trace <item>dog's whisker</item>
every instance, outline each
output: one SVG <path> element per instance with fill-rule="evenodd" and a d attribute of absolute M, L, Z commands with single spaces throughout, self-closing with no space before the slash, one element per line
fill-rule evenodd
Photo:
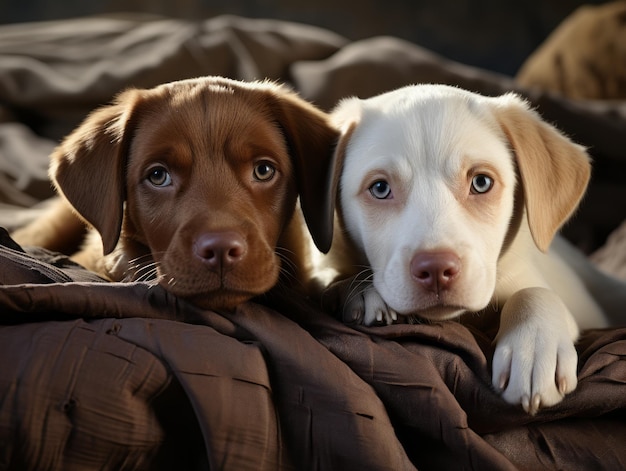
<path fill-rule="evenodd" d="M 156 272 L 156 270 L 149 270 L 151 271 L 145 273 L 138 277 L 134 278 L 134 281 L 141 282 L 150 282 L 154 281 L 154 282 L 158 281 L 158 276 Z"/>
<path fill-rule="evenodd" d="M 370 267 L 366 267 L 354 276 L 351 282 L 351 287 L 355 285 L 359 286 L 363 284 L 371 284 L 372 280 L 373 280 L 374 274 Z"/>
<path fill-rule="evenodd" d="M 158 269 L 160 264 L 156 262 L 150 257 L 146 262 L 140 263 L 136 261 L 129 265 L 125 275 L 127 279 L 131 279 L 139 282 L 158 281 L 159 277 Z M 137 257 L 141 259 L 146 257 Z"/>
<path fill-rule="evenodd" d="M 297 264 L 290 259 L 279 255 L 279 257 L 281 260 L 281 268 L 289 269 L 293 272 L 297 272 L 298 267 Z"/>
<path fill-rule="evenodd" d="M 288 255 L 294 255 L 294 252 L 285 248 L 277 247 L 275 252 L 281 261 L 281 268 L 284 267 L 290 269 L 293 273 L 297 273 L 299 268 L 297 263 L 293 261 L 293 259 Z"/>
<path fill-rule="evenodd" d="M 276 246 L 275 250 L 277 253 L 281 253 L 283 252 L 290 255 L 295 255 L 295 253 L 294 251 L 282 246 Z"/>
<path fill-rule="evenodd" d="M 276 254 L 281 261 L 280 266 L 280 273 L 284 276 L 291 280 L 295 281 L 299 281 L 296 275 L 299 269 L 298 265 L 290 258 L 281 252 L 289 254 L 293 254 L 293 252 L 289 250 L 283 248 L 277 247 Z M 280 251 L 277 249 L 281 249 Z"/>
<path fill-rule="evenodd" d="M 156 273 L 157 267 L 158 269 L 158 264 L 155 262 L 151 262 L 143 265 L 138 265 L 135 270 L 135 273 L 141 276 L 146 275 L 144 274 Z"/>
<path fill-rule="evenodd" d="M 373 273 L 369 267 L 365 267 L 367 268 L 360 272 L 352 279 L 348 288 L 348 293 L 345 305 L 344 306 L 349 304 L 353 299 L 365 293 L 367 289 L 371 286 L 371 281 L 373 278 Z"/>
<path fill-rule="evenodd" d="M 281 277 L 284 277 L 289 279 L 293 281 L 297 281 L 298 277 L 294 275 L 293 271 L 281 266 L 279 269 L 279 273 Z"/>
<path fill-rule="evenodd" d="M 299 288 L 304 289 L 305 287 L 300 278 L 295 275 L 293 271 L 285 268 L 281 266 L 279 270 L 279 278 L 285 283 L 278 283 L 276 287 L 286 286 L 290 286 Z"/>
<path fill-rule="evenodd" d="M 142 265 L 146 263 L 147 262 L 152 262 L 153 260 L 153 255 L 149 253 L 148 254 L 144 254 L 129 260 L 128 264 L 130 267 Z"/>
<path fill-rule="evenodd" d="M 354 298 L 363 295 L 368 290 L 369 286 L 370 285 L 364 282 L 359 282 L 357 285 L 351 284 L 348 290 L 348 294 L 347 299 L 348 302 L 352 301 Z"/>

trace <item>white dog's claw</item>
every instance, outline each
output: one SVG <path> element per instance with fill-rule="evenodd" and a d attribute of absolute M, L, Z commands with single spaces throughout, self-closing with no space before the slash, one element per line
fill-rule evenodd
<path fill-rule="evenodd" d="M 375 322 L 387 325 L 393 323 L 394 315 L 397 317 L 396 313 L 391 309 L 387 305 L 381 297 L 377 290 L 373 286 L 369 286 L 363 293 L 364 325 L 373 325 Z"/>
<path fill-rule="evenodd" d="M 534 416 L 539 410 L 541 406 L 541 398 L 540 394 L 536 394 L 532 397 L 532 401 L 528 395 L 523 395 L 521 402 L 523 409 L 529 414 Z"/>
<path fill-rule="evenodd" d="M 508 384 L 509 378 L 509 376 L 508 372 L 505 372 L 500 375 L 497 385 L 497 389 L 501 392 L 505 390 Z"/>
<path fill-rule="evenodd" d="M 343 318 L 344 322 L 348 324 L 358 324 L 362 323 L 363 314 L 362 310 L 356 308 L 354 309 L 350 309 L 345 312 Z"/>
<path fill-rule="evenodd" d="M 389 325 L 393 323 L 393 322 L 397 320 L 397 316 L 396 312 L 392 310 L 392 309 L 385 305 L 384 308 L 381 309 L 380 314 L 381 312 L 381 316 L 380 318 L 376 317 L 378 321 L 387 325 Z"/>
<path fill-rule="evenodd" d="M 528 412 L 529 414 L 534 415 L 539 411 L 541 404 L 541 398 L 540 394 L 535 394 L 532 399 L 531 403 L 531 407 L 529 411 Z"/>
<path fill-rule="evenodd" d="M 501 393 L 508 387 L 510 379 L 511 369 L 511 350 L 507 348 L 498 348 L 493 360 L 493 371 L 492 384 L 497 391 Z"/>
<path fill-rule="evenodd" d="M 361 296 L 355 296 L 345 303 L 342 317 L 344 322 L 348 324 L 362 324 L 364 321 L 364 304 Z"/>

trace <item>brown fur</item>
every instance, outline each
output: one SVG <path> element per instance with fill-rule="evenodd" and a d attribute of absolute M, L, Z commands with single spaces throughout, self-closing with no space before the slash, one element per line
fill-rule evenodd
<path fill-rule="evenodd" d="M 326 115 L 285 88 L 269 83 L 243 83 L 217 77 L 210 77 L 171 83 L 148 90 L 131 89 L 120 94 L 113 104 L 94 111 L 53 153 L 50 173 L 55 185 L 78 214 L 101 235 L 104 257 L 92 240 L 74 258 L 90 269 L 111 280 L 134 280 L 154 277 L 171 292 L 205 308 L 230 308 L 275 286 L 282 266 L 276 248 L 299 265 L 298 220 L 291 224 L 299 194 L 304 218 L 319 249 L 328 250 L 330 241 L 325 229 L 328 203 L 319 188 L 325 187 L 337 133 L 329 124 Z M 65 200 L 49 213 L 48 224 L 42 220 L 16 233 L 17 242 L 52 246 L 67 235 L 57 229 L 74 218 Z M 159 178 L 165 168 L 171 177 L 171 184 L 159 188 L 149 181 L 156 169 Z M 264 181 L 255 177 L 255 169 L 267 164 L 276 168 L 272 178 Z M 51 225 L 52 218 L 65 223 Z"/>

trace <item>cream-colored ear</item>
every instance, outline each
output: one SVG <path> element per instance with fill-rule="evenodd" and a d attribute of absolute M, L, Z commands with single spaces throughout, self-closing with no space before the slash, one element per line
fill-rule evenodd
<path fill-rule="evenodd" d="M 574 143 L 562 134 L 553 126 L 542 120 L 538 113 L 528 107 L 527 103 L 514 94 L 509 94 L 495 99 L 495 114 L 514 152 L 522 184 L 528 221 L 531 233 L 537 247 L 545 252 L 556 233 L 577 207 L 586 189 L 591 173 L 590 158 L 583 147 Z"/>

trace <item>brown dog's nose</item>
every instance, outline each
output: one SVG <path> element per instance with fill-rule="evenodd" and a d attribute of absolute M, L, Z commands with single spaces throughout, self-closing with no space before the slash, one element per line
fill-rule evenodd
<path fill-rule="evenodd" d="M 241 235 L 235 232 L 218 232 L 214 233 L 206 233 L 197 238 L 194 244 L 194 254 L 213 270 L 217 271 L 221 269 L 230 267 L 239 261 L 243 256 L 246 250 L 246 245 Z"/>
<path fill-rule="evenodd" d="M 457 255 L 451 252 L 443 251 L 445 252 L 421 252 L 416 254 L 410 262 L 410 271 L 414 279 L 426 289 L 434 293 L 438 293 L 447 289 L 452 285 L 461 269 L 461 262 Z"/>

